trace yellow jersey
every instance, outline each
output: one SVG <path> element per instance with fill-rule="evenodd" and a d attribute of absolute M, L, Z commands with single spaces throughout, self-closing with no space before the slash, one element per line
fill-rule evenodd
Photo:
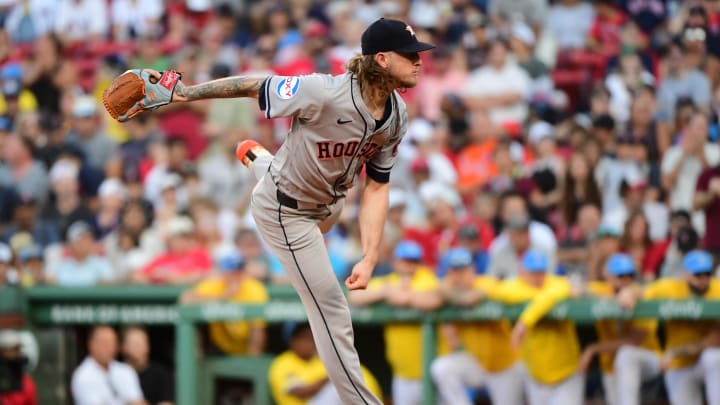
<path fill-rule="evenodd" d="M 307 360 L 301 358 L 291 351 L 286 351 L 275 358 L 269 367 L 268 377 L 272 395 L 274 400 L 277 405 L 301 405 L 306 404 L 309 400 L 298 398 L 289 393 L 295 388 L 316 383 L 327 378 L 327 371 L 317 355 Z M 382 393 L 379 385 L 375 377 L 365 367 L 361 365 L 361 369 L 364 380 L 370 391 L 379 398 L 382 398 Z"/>
<path fill-rule="evenodd" d="M 697 342 L 705 337 L 713 327 L 718 325 L 718 321 L 712 320 L 669 320 L 665 322 L 666 340 L 665 349 L 671 349 Z M 653 300 L 683 300 L 693 298 L 693 294 L 686 281 L 678 279 L 667 279 L 658 280 L 647 286 L 644 292 L 644 299 Z M 697 362 L 699 356 L 679 356 L 674 358 L 670 366 L 672 369 L 688 367 Z M 711 300 L 720 299 L 720 280 L 713 278 L 710 282 L 710 287 L 703 297 L 697 297 Z"/>
<path fill-rule="evenodd" d="M 645 339 L 641 342 L 640 347 L 660 353 L 660 344 L 657 335 L 658 322 L 654 319 L 629 319 L 625 320 L 601 320 L 596 322 L 595 325 L 599 341 L 607 341 L 615 339 L 633 330 L 643 330 L 647 332 Z M 615 294 L 613 287 L 608 282 L 594 281 L 588 284 L 587 289 L 595 296 L 607 298 L 614 298 Z M 599 355 L 600 366 L 603 372 L 608 373 L 614 373 L 614 361 L 616 353 L 603 353 Z"/>
<path fill-rule="evenodd" d="M 512 348 L 510 339 L 512 326 L 508 320 L 498 320 L 494 321 L 468 322 L 455 323 L 460 339 L 465 350 L 469 353 L 480 363 L 484 370 L 492 373 L 504 371 L 518 360 L 518 352 Z M 473 282 L 473 288 L 489 292 L 495 290 L 499 283 L 498 279 L 488 276 L 478 276 Z M 439 353 L 450 352 L 444 339 L 439 339 Z"/>
<path fill-rule="evenodd" d="M 237 355 L 247 354 L 251 328 L 258 326 L 264 326 L 266 322 L 259 320 L 239 321 L 217 322 L 209 324 L 209 334 L 212 341 L 219 349 L 228 354 Z M 260 304 L 268 302 L 268 294 L 264 285 L 260 281 L 246 276 L 237 292 L 232 296 L 231 301 L 241 303 L 247 303 Z M 215 298 L 225 295 L 226 285 L 221 278 L 212 278 L 201 282 L 193 288 L 194 292 L 206 297 Z"/>
<path fill-rule="evenodd" d="M 389 323 L 384 328 L 384 334 L 386 350 L 386 357 L 391 367 L 394 376 L 409 379 L 420 379 L 422 375 L 422 339 L 421 326 L 416 323 Z M 420 268 L 415 271 L 410 282 L 410 290 L 418 292 L 432 291 L 438 289 L 439 283 L 435 274 L 427 268 Z M 368 285 L 369 290 L 381 288 L 386 285 L 395 286 L 399 284 L 402 279 L 395 272 L 387 275 L 371 279 Z"/>
<path fill-rule="evenodd" d="M 20 112 L 31 112 L 36 111 L 38 107 L 38 103 L 36 98 L 32 91 L 26 89 L 22 89 L 18 96 L 18 107 Z M 7 102 L 4 96 L 0 96 L 0 115 L 7 115 Z"/>
<path fill-rule="evenodd" d="M 520 355 L 530 374 L 537 381 L 544 384 L 554 384 L 567 378 L 577 372 L 580 355 L 580 347 L 576 332 L 574 323 L 568 320 L 546 320 L 542 319 L 557 303 L 568 298 L 571 290 L 569 282 L 566 278 L 552 275 L 547 275 L 541 288 L 537 288 L 527 283 L 519 277 L 503 281 L 491 294 L 491 298 L 509 304 L 528 303 L 517 322 L 523 322 L 528 328 L 528 332 L 521 346 Z"/>

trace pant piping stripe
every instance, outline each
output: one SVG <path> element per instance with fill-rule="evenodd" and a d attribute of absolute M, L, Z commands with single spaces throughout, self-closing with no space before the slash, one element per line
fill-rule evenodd
<path fill-rule="evenodd" d="M 365 405 L 370 405 L 362 395 L 360 391 L 351 377 L 343 361 L 332 337 L 332 335 L 324 315 L 319 304 L 308 283 L 300 267 L 292 247 L 288 239 L 286 231 L 282 221 L 281 209 L 282 205 L 278 203 L 278 216 L 279 224 L 282 230 L 286 245 L 292 256 L 296 267 L 320 315 L 326 330 L 330 338 L 331 343 L 342 368 L 356 392 Z"/>

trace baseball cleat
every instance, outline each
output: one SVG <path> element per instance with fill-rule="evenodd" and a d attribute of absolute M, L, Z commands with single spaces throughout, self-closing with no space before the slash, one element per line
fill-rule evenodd
<path fill-rule="evenodd" d="M 237 145 L 236 150 L 236 156 L 239 161 L 247 167 L 251 167 L 253 161 L 259 156 L 271 155 L 269 151 L 257 142 L 253 140 L 244 140 Z"/>

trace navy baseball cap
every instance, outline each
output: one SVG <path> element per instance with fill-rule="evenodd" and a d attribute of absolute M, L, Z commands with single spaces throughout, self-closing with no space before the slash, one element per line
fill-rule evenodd
<path fill-rule="evenodd" d="M 531 249 L 524 254 L 522 258 L 522 265 L 526 271 L 531 272 L 545 272 L 548 267 L 548 260 L 547 255 L 545 252 L 535 249 Z"/>
<path fill-rule="evenodd" d="M 230 272 L 244 269 L 246 263 L 243 255 L 238 251 L 232 251 L 224 254 L 219 257 L 216 263 L 216 267 L 223 272 Z"/>
<path fill-rule="evenodd" d="M 394 251 L 394 256 L 396 259 L 414 261 L 421 261 L 423 254 L 422 247 L 415 242 L 411 241 L 401 241 L 396 247 Z"/>
<path fill-rule="evenodd" d="M 473 259 L 472 254 L 469 249 L 458 247 L 450 250 L 447 254 L 447 261 L 449 269 L 459 269 L 468 267 L 473 265 Z"/>
<path fill-rule="evenodd" d="M 682 262 L 684 269 L 691 274 L 695 274 L 712 272 L 713 266 L 713 258 L 708 252 L 700 250 L 696 250 L 689 253 L 684 257 Z"/>
<path fill-rule="evenodd" d="M 418 41 L 414 31 L 411 26 L 404 22 L 399 20 L 380 18 L 369 26 L 362 35 L 361 40 L 362 55 L 372 55 L 381 52 L 386 52 L 391 51 L 403 53 L 409 53 L 425 51 L 435 48 L 435 45 L 430 44 Z"/>
<path fill-rule="evenodd" d="M 609 273 L 614 276 L 618 276 L 631 275 L 635 274 L 635 268 L 634 263 L 631 257 L 627 254 L 621 253 L 617 253 L 610 257 L 607 263 L 607 268 Z"/>

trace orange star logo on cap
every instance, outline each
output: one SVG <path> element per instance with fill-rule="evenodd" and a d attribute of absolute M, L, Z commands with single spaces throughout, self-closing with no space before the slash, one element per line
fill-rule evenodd
<path fill-rule="evenodd" d="M 407 24 L 405 30 L 406 30 L 411 33 L 412 36 L 415 36 L 415 33 L 412 27 L 408 25 Z"/>

